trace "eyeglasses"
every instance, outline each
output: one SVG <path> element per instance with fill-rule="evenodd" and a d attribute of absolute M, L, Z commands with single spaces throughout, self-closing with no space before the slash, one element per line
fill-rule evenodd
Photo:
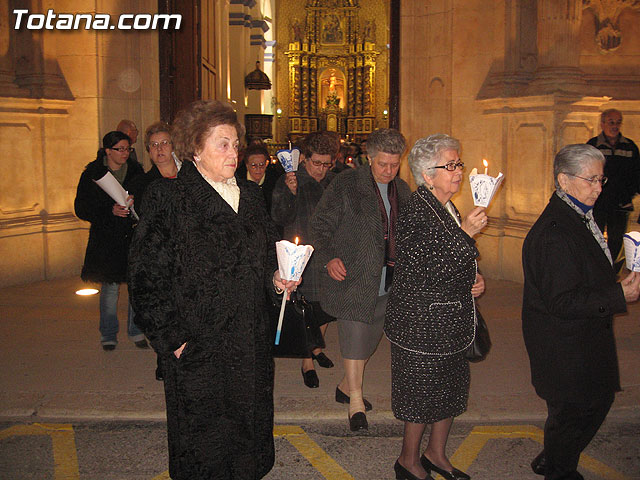
<path fill-rule="evenodd" d="M 455 171 L 457 168 L 464 169 L 464 163 L 462 162 L 452 162 L 441 166 L 435 166 L 431 168 L 436 169 L 445 169 L 448 171 Z"/>
<path fill-rule="evenodd" d="M 160 142 L 153 142 L 149 144 L 150 148 L 153 148 L 158 149 L 167 147 L 168 145 L 172 145 L 172 141 L 168 140 L 164 140 Z"/>
<path fill-rule="evenodd" d="M 130 147 L 119 147 L 115 148 L 111 147 L 109 149 L 117 151 L 121 153 L 128 152 L 132 152 L 134 148 Z"/>
<path fill-rule="evenodd" d="M 311 163 L 316 167 L 320 167 L 329 169 L 330 168 L 331 168 L 333 163 L 331 162 L 323 162 L 316 160 L 310 160 Z"/>
<path fill-rule="evenodd" d="M 594 176 L 590 178 L 588 178 L 564 172 L 565 174 L 578 178 L 582 179 L 588 182 L 593 186 L 598 182 L 603 186 L 607 183 L 608 179 L 606 176 Z"/>
<path fill-rule="evenodd" d="M 249 164 L 249 167 L 254 169 L 263 168 L 264 168 L 266 164 L 265 162 L 260 162 L 262 163 L 253 163 Z"/>
<path fill-rule="evenodd" d="M 613 120 L 608 120 L 604 122 L 602 122 L 610 126 L 621 126 L 623 122 L 622 121 L 622 120 L 615 121 Z"/>

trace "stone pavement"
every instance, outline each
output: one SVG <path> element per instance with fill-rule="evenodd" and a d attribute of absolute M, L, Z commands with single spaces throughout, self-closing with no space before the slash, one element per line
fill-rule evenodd
<path fill-rule="evenodd" d="M 120 342 L 114 352 L 104 352 L 99 344 L 98 321 L 98 296 L 80 297 L 73 293 L 83 285 L 78 277 L 0 289 L 0 419 L 18 421 L 141 420 L 163 420 L 165 416 L 162 383 L 155 380 L 155 354 L 150 350 L 139 350 L 121 332 Z M 529 368 L 520 328 L 521 284 L 488 279 L 486 292 L 478 303 L 489 326 L 494 346 L 486 361 L 471 365 L 472 381 L 468 412 L 460 420 L 490 422 L 516 422 L 545 419 L 545 405 L 535 394 L 529 380 Z M 343 374 L 337 341 L 337 329 L 334 323 L 328 328 L 326 353 L 336 364 L 335 368 L 327 370 L 319 368 L 320 389 L 309 389 L 304 386 L 300 372 L 300 361 L 295 359 L 276 359 L 275 396 L 276 423 L 311 421 L 318 419 L 347 419 L 347 407 L 334 402 L 335 387 Z M 618 317 L 615 324 L 623 390 L 617 397 L 609 418 L 640 423 L 640 304 L 634 304 L 627 315 Z M 390 406 L 390 364 L 389 343 L 384 338 L 368 365 L 365 376 L 365 396 L 375 405 L 368 417 L 370 423 L 393 418 Z M 120 309 L 121 331 L 125 331 L 126 291 L 123 286 Z"/>

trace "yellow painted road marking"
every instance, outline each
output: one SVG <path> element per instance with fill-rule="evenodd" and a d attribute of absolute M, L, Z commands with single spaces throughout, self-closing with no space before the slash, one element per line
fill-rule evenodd
<path fill-rule="evenodd" d="M 337 463 L 323 450 L 298 426 L 274 426 L 274 437 L 283 437 L 299 451 L 311 464 L 319 473 L 329 480 L 353 480 L 355 479 Z"/>
<path fill-rule="evenodd" d="M 68 424 L 46 424 L 36 423 L 29 425 L 16 425 L 0 431 L 0 440 L 15 436 L 44 435 L 49 436 L 52 442 L 54 465 L 54 480 L 76 480 L 80 478 L 76 450 L 75 437 L 72 425 Z"/>
<path fill-rule="evenodd" d="M 529 438 L 543 445 L 544 432 L 540 428 L 529 425 L 511 426 L 476 426 L 465 439 L 451 458 L 451 462 L 456 465 L 463 471 L 469 468 L 487 442 L 492 439 L 513 438 Z M 629 478 L 595 459 L 583 453 L 580 459 L 580 466 L 607 480 L 630 480 Z"/>

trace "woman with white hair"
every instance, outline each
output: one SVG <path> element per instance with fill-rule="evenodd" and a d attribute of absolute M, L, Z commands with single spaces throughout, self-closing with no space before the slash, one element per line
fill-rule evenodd
<path fill-rule="evenodd" d="M 544 429 L 544 450 L 531 462 L 532 469 L 547 480 L 583 479 L 577 470 L 580 455 L 596 433 L 606 416 L 620 387 L 617 355 L 613 327 L 613 315 L 626 311 L 626 303 L 636 301 L 640 292 L 640 275 L 632 271 L 622 282 L 617 282 L 611 254 L 603 235 L 594 220 L 593 208 L 607 179 L 603 174 L 605 158 L 599 150 L 588 144 L 567 145 L 559 151 L 554 160 L 554 178 L 556 189 L 548 204 L 526 237 L 523 247 L 524 284 L 522 318 L 524 339 L 530 360 L 532 383 L 538 395 L 547 402 L 548 414 Z"/>
<path fill-rule="evenodd" d="M 469 475 L 453 467 L 446 455 L 445 449 L 453 418 L 466 411 L 470 380 L 469 365 L 463 354 L 474 338 L 475 298 L 484 291 L 484 280 L 477 272 L 476 258 L 478 254 L 473 237 L 487 225 L 487 217 L 483 208 L 477 207 L 463 220 L 450 199 L 459 190 L 464 166 L 459 156 L 460 142 L 446 134 L 435 134 L 417 141 L 409 156 L 409 164 L 418 187 L 398 220 L 396 275 L 386 310 L 385 333 L 391 343 L 392 407 L 395 417 L 405 422 L 402 451 L 394 467 L 397 479 L 416 480 L 431 479 L 430 472 L 440 474 L 444 479 L 459 480 L 470 479 Z M 421 457 L 420 446 L 427 423 L 431 426 L 427 448 Z"/>

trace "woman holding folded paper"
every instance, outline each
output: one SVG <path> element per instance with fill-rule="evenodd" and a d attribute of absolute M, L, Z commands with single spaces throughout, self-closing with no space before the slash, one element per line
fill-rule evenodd
<path fill-rule="evenodd" d="M 269 472 L 274 462 L 273 424 L 273 380 L 274 368 L 271 352 L 273 339 L 266 309 L 266 294 L 294 288 L 295 282 L 282 282 L 277 267 L 275 243 L 278 239 L 275 227 L 266 211 L 261 191 L 255 183 L 233 177 L 237 166 L 239 137 L 243 132 L 232 106 L 216 101 L 197 101 L 178 114 L 173 126 L 174 150 L 183 165 L 176 180 L 159 179 L 148 187 L 143 202 L 143 214 L 135 232 L 130 251 L 129 290 L 141 326 L 156 352 L 163 357 L 169 448 L 169 473 L 174 480 L 192 480 L 261 478 Z"/>
<path fill-rule="evenodd" d="M 112 131 L 105 135 L 102 143 L 103 147 L 99 149 L 95 160 L 87 165 L 79 180 L 74 206 L 76 215 L 83 220 L 90 222 L 89 237 L 81 277 L 85 281 L 100 283 L 100 328 L 102 348 L 106 351 L 115 350 L 119 327 L 117 313 L 120 283 L 126 282 L 127 268 L 127 254 L 134 223 L 129 208 L 118 204 L 94 182 L 110 172 L 126 191 L 134 178 L 144 172 L 138 162 L 129 159 L 130 147 L 130 138 L 120 131 Z M 138 348 L 149 348 L 144 336 L 134 322 L 134 312 L 129 304 L 128 315 L 128 335 Z M 129 201 L 133 203 L 133 197 L 129 197 Z"/>
<path fill-rule="evenodd" d="M 477 272 L 477 251 L 473 237 L 487 225 L 487 217 L 483 208 L 478 207 L 462 220 L 450 197 L 459 191 L 464 166 L 459 157 L 460 144 L 458 140 L 443 134 L 435 134 L 417 141 L 409 154 L 409 165 L 418 186 L 399 218 L 397 232 L 397 258 L 394 281 L 386 311 L 385 334 L 391 343 L 392 409 L 396 418 L 405 422 L 402 451 L 394 467 L 397 479 L 431 479 L 430 472 L 451 480 L 463 480 L 471 477 L 452 466 L 445 452 L 449 432 L 454 418 L 466 411 L 470 381 L 470 371 L 464 352 L 474 339 L 475 299 L 484 291 L 484 280 Z M 421 440 L 427 424 L 431 426 L 427 448 L 421 456 Z"/>
<path fill-rule="evenodd" d="M 598 149 L 585 143 L 563 147 L 555 157 L 553 174 L 556 190 L 545 209 L 531 229 L 523 245 L 524 288 L 522 318 L 524 339 L 530 360 L 532 383 L 538 395 L 547 402 L 548 414 L 544 431 L 544 450 L 531 462 L 532 470 L 550 480 L 584 478 L 577 471 L 580 454 L 593 438 L 606 416 L 620 387 L 617 355 L 613 329 L 613 315 L 627 311 L 626 304 L 637 300 L 640 293 L 640 274 L 633 272 L 617 283 L 612 257 L 606 242 L 593 217 L 593 207 L 608 179 L 602 175 L 605 159 Z"/>

